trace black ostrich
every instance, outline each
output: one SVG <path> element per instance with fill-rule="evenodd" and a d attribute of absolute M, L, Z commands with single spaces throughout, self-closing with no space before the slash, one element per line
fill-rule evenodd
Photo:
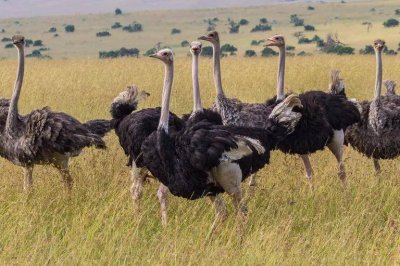
<path fill-rule="evenodd" d="M 27 115 L 20 115 L 18 112 L 18 102 L 21 91 L 24 73 L 24 36 L 14 36 L 12 39 L 15 47 L 17 48 L 19 61 L 16 81 L 11 100 L 0 99 L 0 155 L 15 164 L 23 167 L 24 171 L 24 190 L 29 190 L 32 185 L 32 172 L 35 164 L 52 164 L 59 170 L 62 175 L 65 185 L 68 189 L 72 188 L 73 180 L 68 169 L 68 163 L 70 157 L 78 156 L 82 149 L 86 147 L 93 146 L 104 149 L 106 147 L 102 138 L 106 132 L 110 129 L 110 121 L 104 120 L 96 120 L 90 121 L 84 125 L 74 118 L 64 113 L 58 112 L 53 112 L 47 107 L 33 111 Z"/>
<path fill-rule="evenodd" d="M 299 95 L 302 105 L 302 117 L 296 127 L 294 132 L 282 141 L 278 143 L 278 148 L 285 153 L 294 154 L 299 154 L 303 161 L 306 171 L 306 177 L 311 181 L 313 172 L 309 158 L 309 154 L 324 149 L 326 145 L 334 155 L 337 160 L 338 166 L 338 174 L 344 187 L 346 187 L 346 176 L 344 164 L 342 160 L 344 137 L 344 132 L 346 128 L 356 123 L 360 120 L 360 113 L 357 107 L 357 103 L 352 102 L 345 97 L 344 88 L 338 93 L 328 93 L 321 91 L 308 91 Z M 283 78 L 279 78 L 284 72 L 285 52 L 285 41 L 283 35 L 276 35 L 267 39 L 270 42 L 265 46 L 275 46 L 279 48 L 278 90 L 283 94 L 284 88 Z M 338 91 L 342 88 L 339 86 Z M 342 84 L 339 81 L 338 85 Z"/>
<path fill-rule="evenodd" d="M 379 159 L 394 159 L 400 155 L 400 96 L 389 93 L 385 96 L 381 96 L 382 78 L 382 52 L 386 43 L 382 40 L 376 40 L 373 44 L 376 56 L 376 72 L 375 93 L 373 101 L 363 101 L 361 104 L 362 108 L 361 121 L 358 123 L 349 127 L 346 133 L 346 141 L 356 150 L 368 157 L 373 159 L 375 172 L 377 175 L 380 171 Z M 387 86 L 394 85 L 387 82 Z"/>
<path fill-rule="evenodd" d="M 272 103 L 253 103 L 255 104 L 244 103 L 235 98 L 226 98 L 222 85 L 220 63 L 221 52 L 219 34 L 215 30 L 206 35 L 198 37 L 198 39 L 211 42 L 213 47 L 213 74 L 215 87 L 217 92 L 214 108 L 221 116 L 224 125 L 238 126 L 248 128 L 270 129 L 270 124 L 267 118 L 268 118 L 276 104 L 283 100 L 285 96 L 282 91 L 277 89 L 277 101 Z M 289 128 L 293 129 L 301 117 L 299 112 L 297 113 L 298 117 L 290 120 L 292 124 Z M 249 184 L 251 186 L 256 186 L 256 173 L 254 172 L 250 179 Z M 283 84 L 284 76 L 283 71 L 279 77 L 279 83 Z"/>
<path fill-rule="evenodd" d="M 192 200 L 207 196 L 211 197 L 217 212 L 217 217 L 213 226 L 226 215 L 223 201 L 217 197 L 218 193 L 226 192 L 232 197 L 234 205 L 241 219 L 246 216 L 246 208 L 242 198 L 240 184 L 244 177 L 239 160 L 255 153 L 260 154 L 266 152 L 264 148 L 258 140 L 236 133 L 228 127 L 217 125 L 207 119 L 201 119 L 202 107 L 195 102 L 196 111 L 187 121 L 183 129 L 179 131 L 171 131 L 168 122 L 170 101 L 173 82 L 173 55 L 171 50 L 164 49 L 151 56 L 161 60 L 165 65 L 165 75 L 162 100 L 161 114 L 158 127 L 145 141 L 142 146 L 143 157 L 145 164 L 153 175 L 166 186 L 173 195 Z M 286 115 L 299 101 L 295 96 L 291 96 L 272 112 L 271 116 L 277 121 L 289 119 Z"/>

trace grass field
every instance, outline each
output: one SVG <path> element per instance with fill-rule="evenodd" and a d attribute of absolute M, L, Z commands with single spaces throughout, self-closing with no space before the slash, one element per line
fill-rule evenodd
<path fill-rule="evenodd" d="M 71 170 L 76 182 L 71 195 L 64 191 L 59 173 L 50 167 L 36 167 L 34 173 L 34 190 L 29 196 L 22 192 L 22 170 L 3 159 L 0 160 L 0 264 L 9 265 L 110 265 L 123 264 L 164 265 L 263 265 L 267 264 L 294 265 L 400 264 L 400 221 L 399 160 L 382 162 L 383 173 L 378 178 L 373 175 L 372 162 L 349 148 L 345 150 L 349 187 L 344 192 L 336 173 L 336 162 L 328 151 L 313 153 L 311 160 L 314 166 L 316 190 L 312 194 L 304 177 L 302 164 L 298 158 L 284 155 L 277 151 L 272 153 L 272 163 L 261 171 L 254 196 L 248 199 L 249 215 L 242 244 L 238 240 L 235 228 L 235 216 L 229 201 L 230 217 L 209 242 L 204 241 L 215 214 L 207 199 L 192 201 L 171 197 L 169 201 L 169 223 L 167 228 L 162 228 L 159 217 L 159 205 L 155 194 L 158 187 L 156 182 L 146 183 L 141 211 L 133 212 L 129 190 L 130 184 L 129 170 L 125 165 L 127 161 L 114 134 L 110 133 L 106 138 L 108 148 L 105 152 L 87 148 L 83 155 L 71 161 Z M 74 59 L 45 61 L 27 60 L 26 77 L 20 103 L 21 114 L 48 104 L 54 110 L 64 111 L 82 120 L 109 117 L 108 110 L 112 99 L 127 85 L 134 83 L 152 94 L 140 107 L 159 106 L 164 68 L 157 60 L 146 59 L 100 60 Z M 327 89 L 329 70 L 335 67 L 341 69 L 349 96 L 368 100 L 373 96 L 374 73 L 374 56 L 312 56 L 288 58 L 286 87 L 294 92 L 301 92 L 311 88 Z M 238 97 L 247 102 L 260 102 L 274 94 L 277 58 L 251 59 L 224 58 L 222 62 L 224 88 L 229 96 Z M 180 114 L 191 110 L 190 59 L 177 57 L 175 86 L 173 92 L 172 111 Z M 210 106 L 214 96 L 211 74 L 211 61 L 203 59 L 200 63 L 200 82 L 205 106 Z M 16 66 L 14 60 L 2 60 L 0 64 L 1 97 L 10 97 Z M 398 58 L 384 56 L 384 78 L 398 79 L 400 75 Z M 247 192 L 247 182 L 242 186 Z"/>
<path fill-rule="evenodd" d="M 305 37 L 312 38 L 315 34 L 325 39 L 328 33 L 337 33 L 342 42 L 356 49 L 356 53 L 377 38 L 384 38 L 389 48 L 397 50 L 400 39 L 400 27 L 384 28 L 382 24 L 389 18 L 400 18 L 393 13 L 400 7 L 398 0 L 374 1 L 370 0 L 356 1 L 351 0 L 342 5 L 339 1 L 323 3 L 291 3 L 273 4 L 257 7 L 223 8 L 192 10 L 172 10 L 129 12 L 125 13 L 121 16 L 115 16 L 112 9 L 109 14 L 94 14 L 70 16 L 53 16 L 49 13 L 47 17 L 0 19 L 0 29 L 5 29 L 6 33 L 0 33 L 0 39 L 4 37 L 10 37 L 18 32 L 33 40 L 41 39 L 50 50 L 42 53 L 55 58 L 97 58 L 100 51 L 118 50 L 122 47 L 131 48 L 137 47 L 142 53 L 155 46 L 158 42 L 162 42 L 161 46 L 167 46 L 172 47 L 177 55 L 184 57 L 187 53 L 187 48 L 179 47 L 182 40 L 192 41 L 206 32 L 207 25 L 203 20 L 216 17 L 220 18 L 216 28 L 220 32 L 222 43 L 229 43 L 238 48 L 238 57 L 242 57 L 246 49 L 254 49 L 259 56 L 263 47 L 250 45 L 252 40 L 260 40 L 277 33 L 284 34 L 288 44 L 296 47 L 295 53 L 303 52 L 318 53 L 315 43 L 309 44 L 297 44 L 297 39 L 292 35 L 296 32 L 304 31 L 304 27 L 295 27 L 289 23 L 290 14 L 297 14 L 305 20 L 305 24 L 310 24 L 316 26 L 316 32 L 304 32 Z M 116 22 L 126 25 L 134 21 L 140 22 L 143 26 L 143 32 L 135 33 L 130 33 L 117 29 L 110 28 Z M 229 34 L 228 17 L 237 22 L 243 18 L 249 20 L 249 25 L 241 27 L 238 34 Z M 267 18 L 272 26 L 272 31 L 252 33 L 250 31 L 263 17 Z M 0 58 L 11 58 L 14 53 L 13 49 L 4 49 L 5 43 L 0 43 Z M 65 24 L 74 24 L 76 29 L 74 33 L 64 33 Z M 97 38 L 95 33 L 108 30 L 112 35 L 108 37 Z M 47 32 L 51 27 L 56 27 L 59 37 L 53 37 L 53 33 Z M 171 35 L 171 28 L 177 28 L 182 30 L 181 34 Z M 367 21 L 371 22 L 373 26 L 368 33 L 366 26 L 361 24 Z M 307 10 L 308 5 L 314 6 L 316 10 Z M 29 47 L 29 52 L 40 47 Z"/>

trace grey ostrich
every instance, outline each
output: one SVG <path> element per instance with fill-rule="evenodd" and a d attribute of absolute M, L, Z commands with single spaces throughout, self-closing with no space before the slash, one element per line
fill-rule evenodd
<path fill-rule="evenodd" d="M 379 160 L 384 159 L 394 159 L 400 155 L 400 96 L 391 93 L 394 89 L 394 83 L 386 81 L 386 85 L 389 89 L 389 93 L 385 96 L 381 96 L 382 82 L 382 52 L 385 46 L 385 42 L 379 39 L 375 41 L 373 46 L 376 54 L 376 75 L 374 99 L 371 101 L 363 101 L 361 104 L 362 108 L 361 121 L 347 129 L 345 137 L 346 141 L 356 150 L 370 158 L 372 158 L 374 163 L 375 174 L 379 174 L 380 170 Z"/>
<path fill-rule="evenodd" d="M 214 109 L 220 114 L 224 125 L 229 125 L 252 128 L 268 129 L 269 125 L 267 119 L 271 113 L 276 104 L 283 100 L 285 96 L 280 88 L 279 84 L 283 84 L 284 80 L 284 72 L 280 72 L 277 89 L 277 103 L 267 104 L 267 102 L 250 104 L 241 102 L 241 101 L 235 98 L 226 98 L 222 85 L 220 63 L 220 41 L 218 32 L 214 31 L 206 35 L 198 37 L 198 39 L 207 41 L 211 43 L 213 47 L 213 72 L 214 82 L 217 94 L 216 97 Z M 250 186 L 256 186 L 256 172 L 251 177 L 249 183 Z M 290 126 L 290 128 L 294 129 L 296 124 L 300 121 L 301 115 L 299 114 L 298 119 L 294 119 L 289 122 L 294 126 Z M 284 61 L 282 64 L 282 69 L 284 69 Z"/>
<path fill-rule="evenodd" d="M 105 148 L 105 144 L 101 137 L 109 128 L 109 121 L 103 120 L 99 120 L 89 121 L 88 124 L 83 124 L 74 118 L 64 113 L 50 111 L 48 107 L 33 111 L 27 115 L 20 115 L 18 112 L 18 102 L 21 91 L 24 73 L 24 36 L 15 36 L 12 38 L 14 46 L 18 49 L 18 66 L 16 82 L 7 112 L 2 112 L 2 118 L 0 121 L 0 155 L 8 160 L 24 169 L 24 190 L 29 190 L 32 185 L 32 172 L 35 164 L 53 164 L 60 172 L 63 178 L 64 183 L 67 188 L 71 189 L 73 181 L 68 169 L 68 162 L 70 157 L 77 156 L 84 147 L 93 146 L 100 148 Z M 102 132 L 103 134 L 96 134 L 90 130 L 94 128 Z M 7 106 L 7 99 L 3 102 Z M 104 130 L 99 130 L 103 127 Z"/>

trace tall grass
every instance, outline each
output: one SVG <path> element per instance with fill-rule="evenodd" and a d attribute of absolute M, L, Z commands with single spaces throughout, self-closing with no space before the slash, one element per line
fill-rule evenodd
<path fill-rule="evenodd" d="M 141 210 L 134 213 L 129 193 L 130 177 L 126 159 L 113 132 L 106 137 L 108 148 L 105 152 L 87 148 L 81 156 L 71 161 L 71 170 L 76 183 L 70 195 L 63 190 L 61 178 L 57 171 L 49 167 L 36 167 L 34 171 L 34 191 L 27 196 L 22 190 L 22 170 L 1 158 L 0 187 L 0 264 L 11 265 L 42 264 L 98 264 L 197 265 L 216 264 L 220 265 L 311 264 L 400 264 L 400 197 L 399 160 L 382 162 L 383 173 L 377 178 L 373 174 L 372 162 L 348 148 L 344 151 L 349 183 L 348 191 L 343 191 L 336 173 L 335 159 L 327 150 L 313 154 L 311 160 L 315 169 L 315 192 L 311 193 L 305 180 L 303 166 L 298 158 L 273 151 L 271 163 L 259 173 L 258 186 L 253 197 L 248 198 L 249 214 L 243 241 L 239 242 L 236 233 L 234 212 L 229 202 L 230 217 L 209 242 L 205 240 L 215 214 L 207 199 L 190 201 L 174 197 L 169 198 L 169 223 L 167 228 L 162 228 L 159 217 L 159 206 L 156 196 L 157 182 L 151 181 L 145 187 Z M 21 114 L 48 104 L 54 110 L 67 112 L 82 120 L 107 117 L 110 101 L 127 85 L 134 83 L 152 94 L 140 107 L 159 106 L 164 66 L 155 60 L 145 59 L 110 60 L 84 60 L 27 61 L 26 76 L 20 103 Z M 369 99 L 373 96 L 374 73 L 374 56 L 318 56 L 314 57 L 288 58 L 286 87 L 296 93 L 315 88 L 326 90 L 330 68 L 341 68 L 348 95 L 360 99 Z M 228 95 L 249 102 L 260 102 L 274 95 L 277 58 L 265 59 L 239 59 L 229 58 L 222 61 L 224 87 Z M 173 94 L 172 110 L 180 114 L 191 110 L 190 60 L 186 58 L 178 58 L 176 64 L 176 79 Z M 16 66 L 15 61 L 0 61 L 0 96 L 10 97 Z M 200 81 L 205 105 L 210 106 L 214 96 L 210 60 L 201 60 Z M 384 78 L 399 79 L 398 58 L 384 56 Z"/>

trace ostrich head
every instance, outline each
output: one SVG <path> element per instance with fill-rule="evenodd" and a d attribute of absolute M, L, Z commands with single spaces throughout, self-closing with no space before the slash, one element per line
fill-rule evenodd
<path fill-rule="evenodd" d="M 377 39 L 376 41 L 375 39 L 373 46 L 376 52 L 382 52 L 385 46 L 385 41 L 381 39 Z"/>
<path fill-rule="evenodd" d="M 277 34 L 279 35 L 275 35 L 267 39 L 268 43 L 265 45 L 266 47 L 270 46 L 283 47 L 285 46 L 285 40 L 283 35 Z"/>
<path fill-rule="evenodd" d="M 170 64 L 173 63 L 173 53 L 171 49 L 166 48 L 166 49 L 159 50 L 159 51 L 154 54 L 150 55 L 150 57 L 156 58 L 161 60 L 162 61 L 166 64 Z"/>
<path fill-rule="evenodd" d="M 331 81 L 329 85 L 329 89 L 331 93 L 338 95 L 343 95 L 345 92 L 345 84 L 342 78 L 341 80 L 339 75 L 340 73 L 340 71 L 336 69 L 333 69 L 330 74 L 330 77 Z"/>
<path fill-rule="evenodd" d="M 212 43 L 213 44 L 218 44 L 220 40 L 219 39 L 219 35 L 217 31 L 213 31 L 207 34 L 208 35 L 201 36 L 197 39 L 207 41 Z"/>
<path fill-rule="evenodd" d="M 12 42 L 15 47 L 20 48 L 24 46 L 25 42 L 24 36 L 20 35 L 16 35 L 12 37 Z"/>
<path fill-rule="evenodd" d="M 395 86 L 396 88 L 396 82 L 392 80 L 384 80 L 384 82 L 383 82 L 387 90 L 387 95 L 396 95 Z"/>
<path fill-rule="evenodd" d="M 201 53 L 202 49 L 202 43 L 197 41 L 193 41 L 192 43 L 191 41 L 190 47 L 190 51 L 192 54 L 193 55 L 199 55 Z"/>

